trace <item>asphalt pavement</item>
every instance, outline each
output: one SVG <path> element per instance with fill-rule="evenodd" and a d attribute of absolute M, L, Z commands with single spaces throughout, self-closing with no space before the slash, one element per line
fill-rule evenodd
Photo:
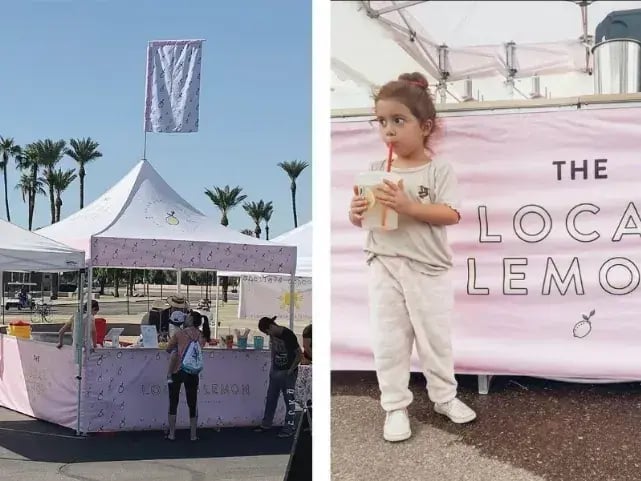
<path fill-rule="evenodd" d="M 103 481 L 107 480 L 128 481 L 152 480 L 157 481 L 282 481 L 287 467 L 292 439 L 278 439 L 274 433 L 260 434 L 247 429 L 200 430 L 200 441 L 191 443 L 187 431 L 179 431 L 176 442 L 165 441 L 162 432 L 136 432 L 78 438 L 72 431 L 0 408 L 0 481 Z"/>
<path fill-rule="evenodd" d="M 498 377 L 493 381 L 489 395 L 478 395 L 476 376 L 459 376 L 459 397 L 477 411 L 478 419 L 469 425 L 455 425 L 442 416 L 435 413 L 425 391 L 425 379 L 419 375 L 413 375 L 411 385 L 415 399 L 409 410 L 414 436 L 407 442 L 391 444 L 381 439 L 384 415 L 379 403 L 379 391 L 374 373 L 356 373 L 334 372 L 332 379 L 332 481 L 347 481 L 369 479 L 403 481 L 427 480 L 444 481 L 641 481 L 641 383 L 603 384 L 575 384 L 521 377 Z"/>

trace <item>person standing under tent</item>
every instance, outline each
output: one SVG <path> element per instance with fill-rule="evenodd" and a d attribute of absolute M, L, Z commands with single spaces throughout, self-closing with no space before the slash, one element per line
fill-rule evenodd
<path fill-rule="evenodd" d="M 381 397 L 380 402 L 386 414 L 383 432 L 384 439 L 391 442 L 404 441 L 412 436 L 407 409 L 413 399 L 409 386 L 411 353 L 415 342 L 427 382 L 427 392 L 436 412 L 446 416 L 455 423 L 466 423 L 476 419 L 476 413 L 458 399 L 451 341 L 451 322 L 454 298 L 450 269 L 453 265 L 451 249 L 448 244 L 446 227 L 460 222 L 459 199 L 456 176 L 450 164 L 442 159 L 432 159 L 427 144 L 436 127 L 436 110 L 425 78 L 420 72 L 402 75 L 381 87 L 375 97 L 375 113 L 382 139 L 395 155 L 390 171 L 402 177 L 398 184 L 387 180 L 376 190 L 375 201 L 398 213 L 398 228 L 392 231 L 369 231 L 365 248 L 369 270 L 369 302 L 374 334 L 373 352 Z M 355 227 L 362 227 L 363 215 L 368 207 L 368 200 L 359 194 L 359 187 L 355 186 L 348 219 Z M 385 161 L 378 161 L 371 165 L 371 171 L 390 170 Z"/>
<path fill-rule="evenodd" d="M 312 324 L 305 327 L 302 334 L 303 350 L 303 359 L 300 363 L 306 365 L 312 364 Z"/>
<path fill-rule="evenodd" d="M 166 439 L 174 442 L 176 426 L 177 412 L 181 387 L 184 382 L 185 388 L 185 394 L 189 411 L 190 425 L 190 438 L 192 442 L 198 440 L 197 433 L 197 404 L 199 376 L 203 366 L 202 361 L 202 347 L 211 340 L 211 333 L 208 318 L 195 311 L 191 311 L 187 316 L 183 329 L 176 331 L 168 343 L 166 350 L 169 353 L 177 352 L 177 358 L 181 361 L 173 367 L 172 381 L 169 385 L 169 410 L 168 421 L 169 429 Z M 202 333 L 199 329 L 202 324 Z"/>
<path fill-rule="evenodd" d="M 90 329 L 93 347 L 95 348 L 97 344 L 97 335 L 95 323 L 95 317 L 99 310 L 99 304 L 97 300 L 91 300 L 91 314 L 88 318 L 90 325 Z M 75 316 L 73 314 L 68 321 L 62 326 L 58 333 L 58 343 L 57 347 L 58 349 L 62 348 L 64 341 L 64 337 L 65 333 L 70 331 L 73 333 L 74 320 Z M 83 308 L 83 313 L 87 313 L 87 304 L 85 304 Z"/>
<path fill-rule="evenodd" d="M 269 377 L 269 384 L 266 397 L 264 416 L 261 424 L 255 431 L 263 432 L 271 429 L 275 413 L 281 393 L 284 399 L 286 410 L 285 424 L 278 435 L 280 437 L 291 437 L 295 431 L 295 390 L 298 373 L 298 367 L 302 359 L 302 354 L 298 340 L 294 332 L 287 328 L 276 324 L 275 317 L 263 317 L 259 320 L 258 327 L 261 332 L 269 336 L 272 361 Z"/>

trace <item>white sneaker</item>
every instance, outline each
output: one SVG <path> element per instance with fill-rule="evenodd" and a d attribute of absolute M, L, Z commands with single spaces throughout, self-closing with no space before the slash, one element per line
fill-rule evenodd
<path fill-rule="evenodd" d="M 406 440 L 411 437 L 411 431 L 409 419 L 406 408 L 387 412 L 384 427 L 384 440 L 391 442 L 398 442 Z"/>
<path fill-rule="evenodd" d="M 434 405 L 435 412 L 447 416 L 453 423 L 461 424 L 470 422 L 476 418 L 476 413 L 464 403 L 457 398 L 454 399 L 446 403 L 438 403 Z"/>

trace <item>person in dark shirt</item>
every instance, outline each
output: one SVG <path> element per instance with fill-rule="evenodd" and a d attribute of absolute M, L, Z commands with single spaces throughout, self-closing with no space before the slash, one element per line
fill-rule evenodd
<path fill-rule="evenodd" d="M 307 364 L 307 365 L 312 363 L 312 324 L 305 327 L 302 334 L 303 344 L 303 359 L 301 364 Z"/>
<path fill-rule="evenodd" d="M 302 358 L 302 353 L 296 335 L 288 328 L 276 324 L 275 317 L 263 317 L 259 320 L 258 327 L 261 332 L 269 336 L 272 361 L 269 378 L 269 386 L 267 392 L 263 421 L 257 431 L 266 431 L 272 428 L 273 419 L 280 395 L 282 393 L 287 411 L 284 425 L 278 437 L 291 437 L 295 431 L 295 389 L 298 372 L 298 367 Z"/>

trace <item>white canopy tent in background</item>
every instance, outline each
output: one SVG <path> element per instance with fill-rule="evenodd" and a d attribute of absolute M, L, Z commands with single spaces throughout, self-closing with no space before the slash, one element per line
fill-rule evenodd
<path fill-rule="evenodd" d="M 274 242 L 297 247 L 297 265 L 294 296 L 290 295 L 288 283 L 284 281 L 283 276 L 252 276 L 237 272 L 221 272 L 220 275 L 235 276 L 240 276 L 240 294 L 238 310 L 238 318 L 246 318 L 257 319 L 263 316 L 282 315 L 293 304 L 295 309 L 294 318 L 307 320 L 312 318 L 312 250 L 313 234 L 312 221 L 285 233 L 273 239 Z"/>
<path fill-rule="evenodd" d="M 8 271 L 39 272 L 54 272 L 79 271 L 80 286 L 83 281 L 83 275 L 80 271 L 85 268 L 85 253 L 81 251 L 45 237 L 38 233 L 32 232 L 0 219 L 0 238 L 2 242 L 0 249 L 0 302 L 2 306 L 4 318 L 4 295 L 3 272 Z M 2 383 L 0 387 L 3 391 L 0 395 L 4 400 L 12 397 L 11 390 L 13 386 L 7 386 Z M 81 364 L 78 364 L 78 403 L 80 402 Z M 12 366 L 12 370 L 22 368 L 18 366 Z M 80 303 L 76 315 L 80 313 Z"/>
<path fill-rule="evenodd" d="M 81 251 L 45 237 L 39 233 L 34 233 L 6 221 L 0 219 L 0 260 L 0 271 L 17 271 L 54 272 L 78 270 L 84 268 L 85 254 Z"/>
<path fill-rule="evenodd" d="M 42 234 L 70 245 L 87 248 L 87 267 L 175 269 L 180 273 L 181 269 L 194 270 L 240 270 L 246 272 L 288 274 L 292 277 L 291 288 L 293 292 L 293 277 L 296 267 L 296 248 L 250 237 L 222 225 L 215 219 L 206 216 L 188 203 L 166 183 L 149 162 L 142 160 L 123 179 L 90 205 L 57 223 L 39 230 Z M 289 318 L 293 320 L 293 311 Z"/>
<path fill-rule="evenodd" d="M 592 39 L 597 24 L 613 11 L 641 8 L 641 1 L 594 1 L 583 9 L 574 1 L 533 2 L 454 1 L 353 1 L 355 2 L 331 2 L 332 82 L 332 109 L 336 112 L 372 108 L 371 90 L 405 72 L 423 72 L 427 77 L 438 102 L 456 103 L 465 100 L 517 100 L 531 97 L 534 76 L 538 77 L 540 95 L 549 99 L 594 94 L 594 79 L 588 72 L 592 67 L 590 48 L 601 39 Z"/>
<path fill-rule="evenodd" d="M 293 246 L 297 246 L 297 262 L 296 277 L 312 277 L 312 254 L 313 232 L 312 221 L 311 221 L 299 227 L 275 237 L 272 241 L 276 243 Z"/>
<path fill-rule="evenodd" d="M 0 305 L 4 306 L 4 293 L 3 272 L 8 271 L 39 272 L 55 272 L 80 270 L 84 268 L 85 262 L 85 256 L 84 252 L 74 249 L 36 233 L 31 232 L 4 220 L 0 220 L 0 237 L 2 241 L 0 245 Z"/>

